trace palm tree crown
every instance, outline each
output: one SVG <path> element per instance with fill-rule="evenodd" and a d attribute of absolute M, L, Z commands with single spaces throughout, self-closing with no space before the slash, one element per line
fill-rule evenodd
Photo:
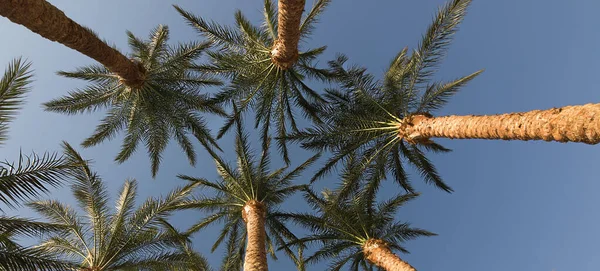
<path fill-rule="evenodd" d="M 235 14 L 236 28 L 229 27 L 206 21 L 176 6 L 176 8 L 192 27 L 214 44 L 218 49 L 209 53 L 211 61 L 208 65 L 197 66 L 197 70 L 215 73 L 230 79 L 231 83 L 214 99 L 218 102 L 235 101 L 239 110 L 231 115 L 219 133 L 218 137 L 222 136 L 234 123 L 234 119 L 251 106 L 255 109 L 255 123 L 257 127 L 262 124 L 263 149 L 265 147 L 271 123 L 275 122 L 277 130 L 276 134 L 280 137 L 286 134 L 289 126 L 294 131 L 298 130 L 294 113 L 296 106 L 304 116 L 315 122 L 320 122 L 319 108 L 325 100 L 305 82 L 308 77 L 323 80 L 328 78 L 327 72 L 314 66 L 314 61 L 326 48 L 321 47 L 300 52 L 297 61 L 287 69 L 283 69 L 273 62 L 271 56 L 271 49 L 277 37 L 278 26 L 277 13 L 273 3 L 269 0 L 264 0 L 264 22 L 262 27 L 254 27 L 239 10 Z M 329 0 L 319 0 L 300 24 L 300 39 L 305 39 L 311 34 L 318 17 L 329 3 Z M 285 161 L 289 163 L 287 148 L 284 141 L 281 139 L 277 141 Z"/>
<path fill-rule="evenodd" d="M 45 103 L 47 110 L 68 114 L 90 112 L 107 107 L 108 112 L 91 136 L 81 144 L 86 147 L 93 146 L 113 137 L 122 130 L 126 130 L 121 150 L 114 160 L 122 163 L 131 156 L 140 142 L 144 142 L 151 159 L 153 176 L 157 173 L 162 153 L 170 138 L 174 137 L 186 154 L 190 163 L 194 165 L 196 157 L 191 140 L 187 137 L 190 132 L 205 148 L 218 147 L 199 113 L 204 112 L 224 114 L 221 108 L 209 102 L 209 98 L 198 91 L 200 87 L 221 84 L 218 80 L 190 70 L 193 62 L 199 58 L 209 44 L 193 42 L 176 46 L 168 45 L 169 32 L 167 27 L 160 25 L 151 32 L 149 40 L 141 40 L 128 31 L 129 44 L 132 50 L 132 58 L 143 66 L 145 73 L 144 83 L 137 87 L 130 87 L 123 83 L 118 76 L 102 66 L 95 65 L 79 68 L 73 72 L 59 72 L 59 74 L 71 78 L 81 79 L 91 82 L 90 86 L 69 93 L 69 95 Z"/>
<path fill-rule="evenodd" d="M 307 264 L 313 263 L 329 258 L 334 259 L 328 270 L 341 270 L 345 265 L 350 264 L 352 270 L 370 270 L 368 256 L 364 253 L 365 247 L 374 242 L 382 242 L 391 249 L 406 253 L 406 249 L 401 246 L 402 242 L 422 236 L 431 236 L 436 234 L 420 229 L 410 227 L 409 223 L 395 222 L 395 216 L 398 209 L 408 201 L 415 198 L 418 194 L 411 194 L 399 195 L 386 201 L 378 203 L 376 199 L 376 187 L 366 187 L 363 192 L 355 194 L 349 197 L 341 197 L 336 192 L 324 191 L 322 197 L 309 190 L 305 194 L 306 201 L 315 209 L 316 214 L 309 213 L 293 214 L 286 217 L 311 230 L 312 234 L 289 243 L 285 246 L 298 245 L 308 245 L 312 243 L 321 243 L 320 248 L 313 254 L 305 259 Z"/>
<path fill-rule="evenodd" d="M 380 170 L 391 172 L 397 182 L 408 192 L 415 192 L 402 165 L 406 161 L 417 168 L 424 180 L 448 192 L 453 191 L 442 179 L 431 162 L 425 155 L 425 151 L 446 152 L 450 150 L 430 140 L 414 141 L 399 133 L 399 126 L 407 124 L 406 120 L 416 115 L 426 115 L 447 103 L 449 98 L 467 83 L 479 75 L 481 71 L 447 82 L 432 81 L 432 77 L 465 14 L 471 0 L 454 0 L 440 10 L 417 49 L 409 56 L 405 47 L 392 61 L 382 80 L 378 81 L 363 68 L 355 67 L 345 68 L 347 59 L 344 55 L 329 63 L 331 71 L 340 83 L 340 89 L 328 90 L 326 96 L 329 102 L 327 110 L 329 118 L 326 124 L 316 126 L 307 130 L 291 134 L 287 138 L 296 141 L 301 141 L 305 148 L 318 150 L 329 149 L 334 153 L 322 169 L 318 171 L 313 180 L 320 178 L 351 155 L 357 155 L 363 158 L 361 169 L 364 169 L 375 162 L 379 165 Z"/>
<path fill-rule="evenodd" d="M 88 164 L 73 148 L 66 144 L 68 158 L 73 162 L 82 165 L 74 173 L 72 191 L 80 208 L 85 212 L 85 216 L 79 215 L 75 209 L 55 200 L 49 200 L 32 202 L 27 205 L 52 223 L 66 227 L 65 233 L 48 235 L 36 248 L 58 256 L 64 262 L 78 266 L 82 270 L 104 271 L 113 270 L 169 270 L 173 268 L 186 268 L 192 264 L 188 252 L 183 249 L 188 237 L 174 231 L 166 220 L 171 212 L 186 199 L 196 185 L 192 184 L 175 190 L 163 198 L 151 198 L 136 209 L 135 204 L 137 184 L 136 180 L 127 180 L 123 185 L 113 213 L 109 210 L 107 192 L 99 175 L 91 170 Z M 89 220 L 84 222 L 84 217 Z"/>
<path fill-rule="evenodd" d="M 216 167 L 221 179 L 217 182 L 210 182 L 204 179 L 181 175 L 180 178 L 191 181 L 211 190 L 217 193 L 209 197 L 199 197 L 186 204 L 186 208 L 195 208 L 207 211 L 209 215 L 193 226 L 188 232 L 195 232 L 217 222 L 223 222 L 224 226 L 219 237 L 212 247 L 214 251 L 227 237 L 227 250 L 222 269 L 227 270 L 238 270 L 241 266 L 244 253 L 244 244 L 246 240 L 246 232 L 244 220 L 244 208 L 249 205 L 258 206 L 264 210 L 266 220 L 265 224 L 267 233 L 266 242 L 272 256 L 275 256 L 273 243 L 281 245 L 286 241 L 296 238 L 278 218 L 283 214 L 276 209 L 285 199 L 297 191 L 303 189 L 305 185 L 293 185 L 292 181 L 317 159 L 319 155 L 313 156 L 294 169 L 287 172 L 285 167 L 270 172 L 269 167 L 270 160 L 267 152 L 263 152 L 258 161 L 248 147 L 247 137 L 242 131 L 241 124 L 238 119 L 235 149 L 237 156 L 237 169 L 235 170 L 218 156 L 214 156 Z M 285 251 L 294 259 L 294 253 L 290 250 Z"/>

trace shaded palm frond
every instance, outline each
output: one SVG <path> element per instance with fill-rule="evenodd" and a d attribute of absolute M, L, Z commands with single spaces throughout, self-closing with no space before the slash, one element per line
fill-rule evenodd
<path fill-rule="evenodd" d="M 208 43 L 191 42 L 168 45 L 169 29 L 165 26 L 160 25 L 152 30 L 147 40 L 141 39 L 128 32 L 129 44 L 131 48 L 133 60 L 139 63 L 145 70 L 144 83 L 138 87 L 129 87 L 121 82 L 120 78 L 102 66 L 95 65 L 79 68 L 72 72 L 59 72 L 59 74 L 71 78 L 86 80 L 91 84 L 71 92 L 67 95 L 45 103 L 45 107 L 49 111 L 67 114 L 77 114 L 107 109 L 107 113 L 92 135 L 83 142 L 82 146 L 89 147 L 111 139 L 121 132 L 126 132 L 121 149 L 114 160 L 120 163 L 126 161 L 136 150 L 140 142 L 145 145 L 151 160 L 151 170 L 154 177 L 158 171 L 163 152 L 170 139 L 175 139 L 185 152 L 191 165 L 195 163 L 196 154 L 193 150 L 190 135 L 199 140 L 203 146 L 210 149 L 219 147 L 206 125 L 202 115 L 206 113 L 210 114 L 225 115 L 223 109 L 208 96 L 199 92 L 202 87 L 220 85 L 221 81 L 208 74 L 192 69 L 195 61 L 199 59 L 209 46 Z"/>

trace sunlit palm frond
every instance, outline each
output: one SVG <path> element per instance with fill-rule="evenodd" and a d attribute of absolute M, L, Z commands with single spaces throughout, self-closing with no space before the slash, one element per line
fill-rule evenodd
<path fill-rule="evenodd" d="M 199 184 L 192 183 L 174 190 L 163 197 L 147 199 L 143 204 L 136 208 L 135 202 L 137 191 L 137 181 L 128 179 L 124 184 L 115 205 L 115 212 L 111 211 L 108 204 L 109 196 L 99 175 L 90 168 L 89 161 L 82 158 L 80 154 L 69 145 L 65 144 L 65 156 L 68 161 L 79 166 L 71 172 L 73 178 L 71 190 L 80 208 L 84 211 L 84 215 L 80 215 L 73 208 L 54 200 L 31 202 L 27 205 L 50 222 L 52 226 L 61 230 L 60 234 L 50 233 L 43 236 L 43 241 L 35 248 L 56 256 L 56 260 L 66 263 L 77 263 L 77 269 L 106 270 L 190 270 L 192 259 L 202 259 L 201 255 L 191 251 L 187 246 L 189 243 L 188 236 L 175 230 L 167 221 L 172 212 L 181 209 L 182 204 L 189 201 L 190 194 Z"/>

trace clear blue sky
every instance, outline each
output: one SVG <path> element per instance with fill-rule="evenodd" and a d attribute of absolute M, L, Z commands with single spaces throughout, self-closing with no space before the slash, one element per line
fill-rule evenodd
<path fill-rule="evenodd" d="M 439 234 L 439 236 L 411 241 L 405 245 L 412 253 L 402 256 L 419 270 L 496 271 L 512 270 L 537 271 L 594 271 L 600 269 L 600 227 L 599 166 L 600 150 L 599 146 L 538 142 L 511 142 L 439 140 L 446 146 L 456 150 L 449 154 L 431 156 L 445 179 L 457 192 L 450 195 L 424 185 L 417 186 L 425 194 L 398 212 L 398 218 Z M 485 67 L 485 72 L 454 98 L 439 114 L 488 114 L 599 102 L 600 42 L 597 18 L 600 2 L 591 0 L 560 1 L 556 0 L 515 0 L 491 1 L 475 0 L 438 74 L 440 78 L 451 79 Z M 42 111 L 40 104 L 84 83 L 59 77 L 54 72 L 92 63 L 91 59 L 61 45 L 46 40 L 0 17 L 0 65 L 4 67 L 13 57 L 24 56 L 33 62 L 36 76 L 26 107 L 11 127 L 9 143 L 0 149 L 0 159 L 15 160 L 21 147 L 24 152 L 58 150 L 61 139 L 76 145 L 92 132 L 101 114 L 71 117 Z M 363 65 L 379 77 L 391 58 L 404 46 L 415 47 L 442 0 L 398 0 L 374 1 L 336 0 L 326 11 L 312 39 L 303 44 L 304 48 L 329 45 L 322 66 L 338 52 L 348 54 L 352 63 Z M 173 42 L 199 38 L 183 21 L 171 6 L 175 1 L 128 0 L 78 1 L 55 0 L 51 2 L 77 22 L 91 28 L 123 50 L 127 50 L 125 29 L 145 37 L 156 24 L 170 25 Z M 82 151 L 84 157 L 94 159 L 94 168 L 104 176 L 113 196 L 126 177 L 140 180 L 140 199 L 161 194 L 183 183 L 174 177 L 178 173 L 216 179 L 213 163 L 200 148 L 197 168 L 190 167 L 177 146 L 172 145 L 166 150 L 164 162 L 156 179 L 150 177 L 149 160 L 141 150 L 121 166 L 112 162 L 121 141 L 116 140 Z M 179 5 L 205 18 L 228 24 L 232 23 L 234 9 L 240 9 L 259 25 L 262 5 L 261 0 L 205 0 L 201 1 L 176 1 Z M 209 254 L 217 229 L 209 229 L 195 236 L 195 246 L 218 268 L 222 251 Z M 200 217 L 200 213 L 192 212 L 175 216 L 177 226 L 184 227 Z M 271 270 L 294 270 L 283 254 L 279 261 L 271 263 Z M 50 197 L 72 202 L 69 190 L 65 188 L 53 192 Z M 284 205 L 289 211 L 306 208 L 297 196 Z M 295 149 L 292 161 L 297 164 L 307 157 L 308 153 Z M 390 197 L 398 189 L 390 184 L 381 197 Z M 230 147 L 233 139 L 229 136 L 220 141 L 224 149 Z M 209 124 L 215 129 L 219 127 L 221 120 L 213 117 Z M 336 180 L 332 177 L 320 184 L 332 186 Z M 324 264 L 311 266 L 310 270 L 324 270 Z M 32 212 L 22 209 L 20 215 L 31 216 Z M 233 159 L 231 150 L 226 150 L 229 160 Z M 414 173 L 415 183 L 422 184 Z M 276 165 L 282 164 L 273 156 Z"/>

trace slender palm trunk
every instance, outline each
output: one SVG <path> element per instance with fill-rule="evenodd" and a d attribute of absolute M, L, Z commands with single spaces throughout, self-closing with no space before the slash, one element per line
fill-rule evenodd
<path fill-rule="evenodd" d="M 102 41 L 90 30 L 78 24 L 69 18 L 60 10 L 44 0 L 0 0 L 0 15 L 7 18 L 13 22 L 21 25 L 49 40 L 58 42 L 83 54 L 97 61 L 105 66 L 114 73 L 118 75 L 125 84 L 132 87 L 138 86 L 143 83 L 144 72 L 143 67 L 132 61 L 119 52 Z"/>
<path fill-rule="evenodd" d="M 363 252 L 367 260 L 379 267 L 387 271 L 417 271 L 413 267 L 401 259 L 391 251 L 387 244 L 383 241 L 378 239 L 369 239 L 363 246 Z"/>
<path fill-rule="evenodd" d="M 410 142 L 427 142 L 429 138 L 439 137 L 457 139 L 492 139 L 515 140 L 539 140 L 565 142 L 581 142 L 589 144 L 596 144 L 600 142 L 600 104 L 585 104 L 587 105 L 569 106 L 544 110 L 537 110 L 519 113 L 513 113 L 485 116 L 454 116 L 434 117 L 422 115 L 416 115 L 409 118 L 408 122 L 399 126 L 399 136 Z"/>
<path fill-rule="evenodd" d="M 245 254 L 244 271 L 268 271 L 266 252 L 266 242 L 265 221 L 266 213 L 265 206 L 260 202 L 252 200 L 245 204 L 242 211 L 243 218 L 246 224 L 247 238 L 247 245 Z"/>
<path fill-rule="evenodd" d="M 300 24 L 303 11 L 304 10 L 305 0 L 278 0 L 278 37 L 273 46 L 271 53 L 273 63 L 283 70 L 290 68 L 298 59 L 298 47 L 300 36 Z"/>

